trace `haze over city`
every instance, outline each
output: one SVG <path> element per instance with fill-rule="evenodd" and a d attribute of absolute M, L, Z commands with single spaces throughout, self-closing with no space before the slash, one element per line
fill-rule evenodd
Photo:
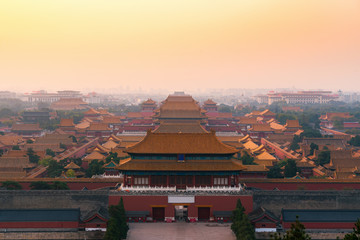
<path fill-rule="evenodd" d="M 270 0 L 180 1 L 145 1 L 141 0 L 127 1 L 94 1 L 76 0 L 50 1 L 2 0 L 0 4 L 0 75 L 1 83 L 0 90 L 21 91 L 30 91 L 44 89 L 51 91 L 66 89 L 89 90 L 104 92 L 115 91 L 162 89 L 166 91 L 183 90 L 195 91 L 206 88 L 286 88 L 319 89 L 356 91 L 360 89 L 360 6 L 358 0 L 337 1 L 333 0 L 303 1 Z"/>

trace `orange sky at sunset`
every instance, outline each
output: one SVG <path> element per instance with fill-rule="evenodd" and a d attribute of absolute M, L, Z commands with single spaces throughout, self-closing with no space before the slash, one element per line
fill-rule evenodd
<path fill-rule="evenodd" d="M 128 1 L 108 0 L 0 0 L 0 90 L 27 91 L 42 89 L 54 90 L 69 89 L 110 89 L 128 86 L 134 89 L 166 88 L 170 91 L 176 90 L 206 88 L 270 88 L 293 87 L 308 89 L 320 88 L 327 89 L 360 91 L 360 0 L 352 0 L 196 0 L 163 1 L 157 0 L 134 0 Z"/>

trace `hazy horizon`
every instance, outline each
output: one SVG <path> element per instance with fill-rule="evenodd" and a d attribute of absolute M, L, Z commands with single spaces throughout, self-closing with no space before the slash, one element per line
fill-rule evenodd
<path fill-rule="evenodd" d="M 44 89 L 50 91 L 70 89 L 83 91 L 114 92 L 121 89 L 134 91 L 155 92 L 159 91 L 171 93 L 175 91 L 195 92 L 210 89 L 268 89 L 285 88 L 360 91 L 360 2 L 356 0 L 341 1 L 337 0 L 296 0 L 292 1 L 280 0 L 251 0 L 196 1 L 184 0 L 180 1 L 142 0 L 125 1 L 49 0 L 30 1 L 24 0 L 2 0 L 0 4 L 0 75 L 1 83 L 0 90 L 8 90 L 18 92 L 28 92 Z"/>

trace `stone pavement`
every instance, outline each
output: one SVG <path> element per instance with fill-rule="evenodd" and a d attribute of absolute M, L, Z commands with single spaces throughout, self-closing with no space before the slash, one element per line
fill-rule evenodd
<path fill-rule="evenodd" d="M 234 240 L 236 239 L 230 228 L 230 224 L 206 223 L 192 223 L 179 222 L 175 223 L 130 223 L 130 228 L 127 240 Z"/>

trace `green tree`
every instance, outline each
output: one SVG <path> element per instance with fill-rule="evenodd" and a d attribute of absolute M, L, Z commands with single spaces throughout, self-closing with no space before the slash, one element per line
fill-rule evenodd
<path fill-rule="evenodd" d="M 64 170 L 64 167 L 59 163 L 55 160 L 54 161 L 53 159 L 48 162 L 48 166 L 47 173 L 48 177 L 52 178 L 57 177 L 59 177 Z"/>
<path fill-rule="evenodd" d="M 40 159 L 41 158 L 37 155 L 35 153 L 32 148 L 28 148 L 27 151 L 27 153 L 26 153 L 29 157 L 29 161 L 32 163 L 38 163 Z"/>
<path fill-rule="evenodd" d="M 48 190 L 52 189 L 52 187 L 49 183 L 42 181 L 35 181 L 37 182 L 32 182 L 30 185 L 31 190 Z"/>
<path fill-rule="evenodd" d="M 16 115 L 15 114 L 11 109 L 7 108 L 2 108 L 0 111 L 0 118 L 4 118 L 12 116 Z"/>
<path fill-rule="evenodd" d="M 75 178 L 76 176 L 75 171 L 72 169 L 68 169 L 65 174 L 66 174 L 67 177 L 71 178 Z"/>
<path fill-rule="evenodd" d="M 267 177 L 270 178 L 282 178 L 284 177 L 281 171 L 281 167 L 278 165 L 274 165 L 268 172 Z"/>
<path fill-rule="evenodd" d="M 286 124 L 287 120 L 294 120 L 298 119 L 296 117 L 296 115 L 287 113 L 281 113 L 277 114 L 276 118 L 280 123 L 281 124 Z"/>
<path fill-rule="evenodd" d="M 351 138 L 351 139 L 348 143 L 353 146 L 360 146 L 360 135 L 356 135 L 356 136 Z"/>
<path fill-rule="evenodd" d="M 47 148 L 49 149 L 46 149 L 46 155 L 48 155 L 52 157 L 55 157 L 55 152 L 51 149 Z"/>
<path fill-rule="evenodd" d="M 247 153 L 249 152 L 243 151 L 243 155 L 240 158 L 240 159 L 244 165 L 256 165 L 256 163 L 254 163 L 254 158 Z"/>
<path fill-rule="evenodd" d="M 65 144 L 61 143 L 59 145 L 60 148 L 66 150 L 67 148 Z"/>
<path fill-rule="evenodd" d="M 92 177 L 94 175 L 99 175 L 104 173 L 104 167 L 103 169 L 104 162 L 102 161 L 94 160 L 89 164 L 89 168 L 86 171 L 86 177 Z"/>
<path fill-rule="evenodd" d="M 30 139 L 28 139 L 27 138 L 26 143 L 30 144 L 34 143 L 34 141 Z"/>
<path fill-rule="evenodd" d="M 310 146 L 310 153 L 309 154 L 310 156 L 313 155 L 315 150 L 319 150 L 319 146 L 317 144 L 313 143 L 311 143 Z"/>
<path fill-rule="evenodd" d="M 77 143 L 78 142 L 75 136 L 74 135 L 70 135 L 69 138 L 71 138 L 73 143 Z"/>
<path fill-rule="evenodd" d="M 286 164 L 285 167 L 284 171 L 284 175 L 286 178 L 290 178 L 295 176 L 298 170 L 297 169 L 295 160 L 292 159 L 288 159 Z"/>
<path fill-rule="evenodd" d="M 298 219 L 298 217 L 297 215 L 295 223 L 291 224 L 291 226 L 290 230 L 288 230 L 284 236 L 278 235 L 280 234 L 275 234 L 272 239 L 275 240 L 311 240 L 310 236 L 307 233 L 306 235 L 305 227 L 303 224 L 302 225 Z"/>
<path fill-rule="evenodd" d="M 232 231 L 234 232 L 237 239 L 238 240 L 255 240 L 255 233 L 254 228 L 250 221 L 245 213 L 245 210 L 239 198 L 237 201 L 236 208 L 232 213 L 232 222 L 233 222 L 231 226 Z"/>
<path fill-rule="evenodd" d="M 345 235 L 344 240 L 360 240 L 360 220 L 359 218 L 355 224 L 355 227 L 353 228 L 353 232 L 349 233 Z"/>
<path fill-rule="evenodd" d="M 330 151 L 321 151 L 319 154 L 317 159 L 316 162 L 318 165 L 322 165 L 330 163 L 330 156 L 331 158 L 330 153 L 331 155 Z"/>
<path fill-rule="evenodd" d="M 53 157 L 47 157 L 42 159 L 37 163 L 40 165 L 44 166 L 48 166 L 50 161 L 55 159 L 51 158 Z"/>
<path fill-rule="evenodd" d="M 4 181 L 6 182 L 2 182 L 2 187 L 7 189 L 8 190 L 21 190 L 22 188 L 22 187 L 18 182 L 14 181 Z"/>
<path fill-rule="evenodd" d="M 109 210 L 110 218 L 107 224 L 107 231 L 106 231 L 104 239 L 107 240 L 117 240 L 126 239 L 127 237 L 127 233 L 129 229 L 128 225 L 126 221 L 126 215 L 122 197 L 121 198 L 118 204 L 119 205 L 111 206 L 109 208 Z"/>
<path fill-rule="evenodd" d="M 301 137 L 297 135 L 294 135 L 291 145 L 290 144 L 290 149 L 294 151 L 295 151 L 300 148 L 299 144 L 301 141 Z"/>
<path fill-rule="evenodd" d="M 12 150 L 20 150 L 20 149 L 19 145 L 14 145 L 13 147 L 12 145 Z"/>
<path fill-rule="evenodd" d="M 51 189 L 56 190 L 69 190 L 69 188 L 66 182 L 54 181 L 52 185 L 50 185 Z"/>
<path fill-rule="evenodd" d="M 220 104 L 218 108 L 218 111 L 221 112 L 225 112 L 229 113 L 233 111 L 234 109 L 233 107 L 228 105 L 222 104 Z"/>
<path fill-rule="evenodd" d="M 108 163 L 112 161 L 113 161 L 118 164 L 120 160 L 119 156 L 118 158 L 118 153 L 116 152 L 111 152 L 110 151 L 109 156 L 106 157 L 106 163 Z"/>

